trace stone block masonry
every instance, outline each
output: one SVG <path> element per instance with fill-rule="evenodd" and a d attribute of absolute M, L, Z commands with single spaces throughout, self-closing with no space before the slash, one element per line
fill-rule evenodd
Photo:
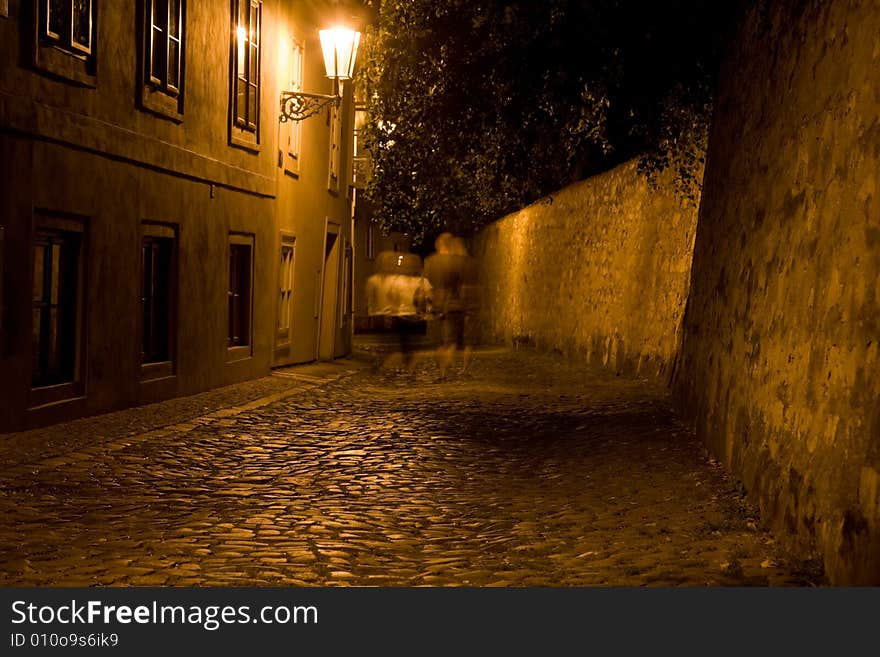
<path fill-rule="evenodd" d="M 476 240 L 475 251 L 481 258 L 484 292 L 483 330 L 486 338 L 514 343 L 524 341 L 624 373 L 670 381 L 679 412 L 694 425 L 703 442 L 743 484 L 775 535 L 804 558 L 820 558 L 833 585 L 880 584 L 880 205 L 880 6 L 876 0 L 754 0 L 745 15 L 722 69 L 699 214 L 677 200 L 668 181 L 650 189 L 632 162 L 568 188 L 491 225 Z"/>
<path fill-rule="evenodd" d="M 586 362 L 649 378 L 668 376 L 674 361 L 688 288 L 697 213 L 695 205 L 679 198 L 667 176 L 651 187 L 633 160 L 612 170 L 569 187 L 489 226 L 476 240 L 475 253 L 481 261 L 483 289 L 482 326 L 484 339 L 514 343 L 522 341 L 582 358 Z"/>
<path fill-rule="evenodd" d="M 690 298 L 684 324 L 681 364 L 673 384 L 679 407 L 696 425 L 699 435 L 742 481 L 777 535 L 802 552 L 816 551 L 823 559 L 831 582 L 837 584 L 880 584 L 880 204 L 878 198 L 880 159 L 880 6 L 876 0 L 780 0 L 756 2 L 745 20 L 723 70 L 710 144 L 695 249 Z"/>

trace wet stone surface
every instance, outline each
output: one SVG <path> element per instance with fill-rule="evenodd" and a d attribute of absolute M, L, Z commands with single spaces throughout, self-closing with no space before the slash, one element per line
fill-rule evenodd
<path fill-rule="evenodd" d="M 674 418 L 662 387 L 581 368 L 562 358 L 525 351 L 488 350 L 477 354 L 469 373 L 436 383 L 437 367 L 426 357 L 412 375 L 371 366 L 380 355 L 366 352 L 308 375 L 295 368 L 275 374 L 268 398 L 235 397 L 233 387 L 225 392 L 235 404 L 194 417 L 186 400 L 165 403 L 160 419 L 139 408 L 102 417 L 78 421 L 79 443 L 52 450 L 48 435 L 63 435 L 63 427 L 1 437 L 3 465 L 0 471 L 0 579 L 3 585 L 364 585 L 369 586 L 816 585 L 817 573 L 785 556 L 721 468 L 709 460 L 691 433 Z M 31 446 L 16 464 L 14 439 Z M 175 417 L 175 403 L 186 412 Z"/>

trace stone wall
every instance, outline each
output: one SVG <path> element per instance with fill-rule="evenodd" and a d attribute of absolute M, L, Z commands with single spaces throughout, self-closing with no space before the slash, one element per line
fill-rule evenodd
<path fill-rule="evenodd" d="M 696 219 L 696 207 L 676 196 L 668 179 L 661 179 L 656 189 L 649 186 L 633 160 L 605 173 L 569 187 L 489 226 L 478 236 L 473 249 L 481 261 L 483 289 L 482 320 L 483 340 L 512 342 L 527 341 L 538 346 L 578 355 L 589 362 L 648 377 L 666 376 L 671 370 L 679 341 L 679 331 L 687 293 Z"/>
<path fill-rule="evenodd" d="M 673 388 L 682 411 L 694 421 L 700 435 L 744 484 L 779 537 L 804 554 L 821 554 L 832 584 L 880 584 L 880 214 L 878 194 L 880 151 L 880 8 L 876 0 L 781 0 L 757 2 L 746 18 L 733 51 L 725 65 L 708 156 L 681 357 Z"/>

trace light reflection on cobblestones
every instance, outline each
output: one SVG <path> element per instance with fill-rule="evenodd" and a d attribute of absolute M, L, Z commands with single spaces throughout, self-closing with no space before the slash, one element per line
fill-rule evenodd
<path fill-rule="evenodd" d="M 191 398 L 162 404 L 160 418 L 148 407 L 85 420 L 28 434 L 0 437 L 0 504 L 4 520 L 0 533 L 0 580 L 6 585 L 454 585 L 479 586 L 660 585 L 798 585 L 810 577 L 780 551 L 719 467 L 709 462 L 690 432 L 674 418 L 662 387 L 581 369 L 556 356 L 496 351 L 479 354 L 469 375 L 438 384 L 432 363 L 426 359 L 413 377 L 374 370 L 363 359 L 289 370 L 294 376 L 277 376 L 201 396 L 202 414 Z M 75 440 L 53 442 L 52 436 L 74 435 Z"/>

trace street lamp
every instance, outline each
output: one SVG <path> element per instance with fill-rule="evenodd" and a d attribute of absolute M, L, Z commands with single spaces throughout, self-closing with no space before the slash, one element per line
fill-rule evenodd
<path fill-rule="evenodd" d="M 360 33 L 344 27 L 337 27 L 319 31 L 320 38 L 327 77 L 333 81 L 333 94 L 329 95 L 303 92 L 282 91 L 280 122 L 301 121 L 320 112 L 328 105 L 338 105 L 341 99 L 341 82 L 352 78 L 360 37 Z"/>

